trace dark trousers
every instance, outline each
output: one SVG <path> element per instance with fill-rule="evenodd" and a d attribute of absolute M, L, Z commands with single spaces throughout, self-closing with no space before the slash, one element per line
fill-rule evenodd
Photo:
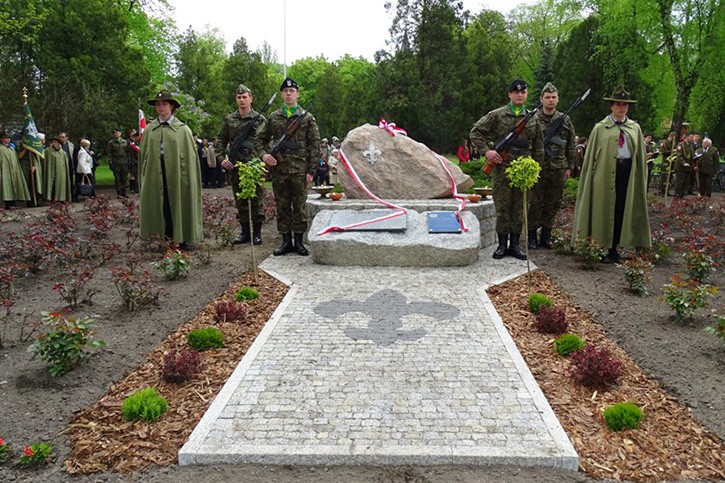
<path fill-rule="evenodd" d="M 632 159 L 624 159 L 622 160 L 617 160 L 617 164 L 615 178 L 615 211 L 613 240 L 610 248 L 616 249 L 620 242 L 623 224 L 623 219 L 626 202 L 626 197 L 629 180 L 632 167 Z"/>

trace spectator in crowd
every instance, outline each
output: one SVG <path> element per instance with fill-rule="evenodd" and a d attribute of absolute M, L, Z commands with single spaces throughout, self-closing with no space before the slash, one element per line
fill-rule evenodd
<path fill-rule="evenodd" d="M 129 130 L 129 138 L 127 144 L 128 168 L 129 191 L 136 194 L 139 192 L 138 181 L 138 158 L 140 150 L 139 136 L 137 131 L 134 129 Z"/>
<path fill-rule="evenodd" d="M 3 130 L 0 134 L 0 199 L 5 202 L 5 208 L 8 209 L 15 207 L 17 201 L 27 201 L 31 200 L 30 195 L 17 154 L 14 148 L 10 146 L 10 135 Z"/>
<path fill-rule="evenodd" d="M 712 144 L 712 140 L 706 137 L 702 142 L 702 146 L 697 152 L 695 170 L 698 177 L 699 195 L 710 198 L 712 196 L 713 178 L 719 174 L 720 168 L 719 160 L 720 156 L 718 150 Z"/>
<path fill-rule="evenodd" d="M 340 163 L 340 153 L 339 149 L 333 149 L 330 157 L 328 163 L 330 180 L 330 184 L 334 185 L 338 183 L 338 171 Z"/>
<path fill-rule="evenodd" d="M 674 158 L 673 154 L 675 153 L 677 145 L 675 139 L 676 134 L 673 130 L 668 134 L 668 138 L 660 142 L 660 152 L 662 156 L 662 162 L 660 168 L 662 172 L 662 178 L 660 189 L 660 195 L 665 196 L 665 189 L 669 195 L 669 190 L 673 187 Z"/>
<path fill-rule="evenodd" d="M 183 249 L 188 248 L 188 243 L 203 241 L 201 182 L 201 175 L 196 144 L 191 131 L 187 125 L 176 117 L 175 113 L 180 104 L 168 91 L 162 90 L 153 98 L 146 102 L 155 107 L 158 117 L 149 123 L 143 135 L 139 156 L 140 172 L 140 234 L 143 239 L 159 236 L 178 244 Z"/>
<path fill-rule="evenodd" d="M 652 172 L 654 168 L 654 162 L 659 154 L 656 143 L 653 142 L 653 138 L 652 134 L 648 133 L 644 137 L 646 157 L 647 157 L 647 191 L 649 191 L 650 181 L 651 183 Z"/>
<path fill-rule="evenodd" d="M 81 139 L 79 143 L 80 146 L 78 156 L 76 183 L 76 193 L 83 194 L 81 191 L 81 184 L 91 185 L 90 194 L 85 196 L 95 196 L 95 180 L 93 172 L 93 158 L 90 152 L 90 141 L 86 139 Z"/>
<path fill-rule="evenodd" d="M 315 186 L 324 186 L 328 178 L 328 165 L 323 156 L 323 152 L 326 151 L 323 147 L 323 150 L 318 161 L 313 181 L 314 181 Z"/>
<path fill-rule="evenodd" d="M 29 207 L 42 205 L 43 197 L 43 191 L 45 183 L 44 166 L 44 158 L 34 152 L 24 147 L 18 155 L 23 171 L 26 183 L 32 199 L 27 202 Z M 45 138 L 45 134 L 41 133 L 37 133 L 37 138 L 44 146 Z"/>
<path fill-rule="evenodd" d="M 113 130 L 113 136 L 107 145 L 107 152 L 109 156 L 109 165 L 114 175 L 115 181 L 115 188 L 118 198 L 126 197 L 128 184 L 128 165 L 127 142 L 122 137 L 121 130 L 117 128 Z"/>
<path fill-rule="evenodd" d="M 457 153 L 458 158 L 460 163 L 464 163 L 470 161 L 471 157 L 470 156 L 470 152 L 468 147 L 467 140 L 464 138 L 461 142 L 458 148 Z"/>
<path fill-rule="evenodd" d="M 694 165 L 693 159 L 695 152 L 693 139 L 694 137 L 692 133 L 687 133 L 681 143 L 679 143 L 676 149 L 675 174 L 675 197 L 683 198 L 688 194 L 692 194 L 688 190 L 690 189 L 691 179 L 694 173 L 693 169 Z"/>
<path fill-rule="evenodd" d="M 74 143 L 70 142 L 66 132 L 60 132 L 58 136 L 61 142 L 61 148 L 66 154 L 68 161 L 67 167 L 69 176 L 72 181 L 75 177 L 77 158 L 76 159 L 77 152 Z M 73 201 L 77 201 L 77 199 L 73 199 Z"/>
<path fill-rule="evenodd" d="M 615 263 L 620 261 L 618 246 L 645 248 L 651 247 L 650 231 L 646 195 L 646 179 L 647 173 L 644 140 L 640 126 L 634 121 L 627 117 L 629 106 L 636 102 L 624 86 L 616 87 L 611 96 L 603 98 L 609 102 L 611 113 L 595 125 L 590 135 L 578 188 L 572 234 L 573 242 L 590 238 L 608 249 L 606 256 L 602 257 L 602 263 Z"/>
<path fill-rule="evenodd" d="M 72 202 L 72 179 L 68 170 L 69 161 L 67 153 L 62 148 L 62 140 L 63 136 L 59 135 L 50 138 L 50 149 L 46 149 L 44 152 L 46 164 L 45 169 L 46 176 L 44 190 L 44 195 L 46 200 L 51 201 Z"/>

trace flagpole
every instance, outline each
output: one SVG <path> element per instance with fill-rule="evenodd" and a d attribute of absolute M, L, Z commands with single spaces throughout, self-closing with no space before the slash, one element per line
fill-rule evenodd
<path fill-rule="evenodd" d="M 37 187 L 36 189 L 35 168 L 32 154 L 27 149 L 26 151 L 28 155 L 29 171 L 31 182 L 32 193 L 33 199 L 33 206 L 37 206 L 37 199 L 36 195 Z M 23 91 L 24 105 L 27 105 L 27 97 L 28 99 L 27 91 L 27 87 L 23 87 Z"/>
<path fill-rule="evenodd" d="M 283 64 L 284 66 L 283 70 L 284 74 L 283 76 L 286 80 L 287 76 L 287 66 L 286 57 L 287 21 L 287 1 L 283 0 Z"/>

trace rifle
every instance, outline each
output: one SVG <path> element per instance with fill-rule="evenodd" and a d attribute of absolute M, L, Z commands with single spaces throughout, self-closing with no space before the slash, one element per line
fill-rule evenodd
<path fill-rule="evenodd" d="M 496 142 L 493 148 L 501 157 L 504 161 L 508 161 L 509 157 L 505 151 L 508 147 L 524 129 L 529 121 L 536 113 L 541 106 L 541 103 L 532 110 L 528 112 L 524 118 L 520 120 L 512 130 L 498 140 Z M 488 160 L 482 169 L 485 174 L 490 174 L 492 171 L 495 163 Z"/>
<path fill-rule="evenodd" d="M 269 154 L 275 157 L 279 162 L 283 162 L 281 152 L 288 140 L 293 138 L 300 125 L 302 120 L 306 115 L 308 113 L 311 106 L 306 109 L 303 109 L 299 115 L 286 129 L 272 149 Z"/>
<path fill-rule="evenodd" d="M 561 146 L 562 139 L 556 137 L 558 130 L 562 127 L 567 116 L 583 102 L 588 96 L 591 90 L 592 89 L 587 89 L 587 91 L 579 97 L 565 113 L 551 124 L 545 133 L 543 142 L 546 155 L 551 157 L 552 153 L 549 145 L 553 142 L 556 144 Z"/>
<path fill-rule="evenodd" d="M 246 124 L 241 133 L 236 138 L 232 144 L 229 151 L 229 158 L 232 163 L 240 161 L 245 150 L 250 149 L 244 146 L 244 144 L 251 135 L 254 130 L 259 117 L 266 112 L 274 101 L 277 95 L 276 91 L 262 108 L 254 119 Z"/>

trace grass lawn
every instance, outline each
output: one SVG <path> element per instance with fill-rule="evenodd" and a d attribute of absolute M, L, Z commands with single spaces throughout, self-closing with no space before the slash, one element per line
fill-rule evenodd
<path fill-rule="evenodd" d="M 114 186 L 114 176 L 108 165 L 103 163 L 96 168 L 95 174 L 95 178 L 96 186 Z"/>

